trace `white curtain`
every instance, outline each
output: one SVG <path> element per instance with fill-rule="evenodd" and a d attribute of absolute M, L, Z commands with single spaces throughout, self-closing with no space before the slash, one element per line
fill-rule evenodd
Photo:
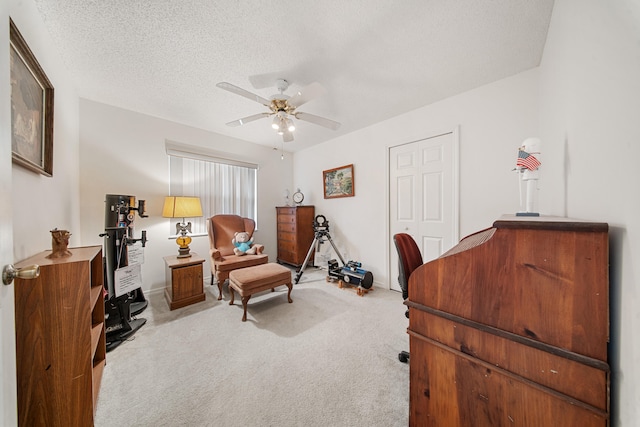
<path fill-rule="evenodd" d="M 253 219 L 257 222 L 257 169 L 252 167 L 245 167 L 221 163 L 174 156 L 170 156 L 170 196 L 195 196 L 200 197 L 204 217 L 187 219 L 192 222 L 192 234 L 199 234 L 207 232 L 206 220 L 216 214 L 235 214 Z"/>

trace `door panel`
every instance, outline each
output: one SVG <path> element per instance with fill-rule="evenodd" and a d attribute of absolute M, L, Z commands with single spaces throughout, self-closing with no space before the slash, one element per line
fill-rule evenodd
<path fill-rule="evenodd" d="M 423 222 L 440 222 L 443 220 L 442 215 L 442 190 L 442 174 L 438 172 L 438 173 L 423 174 L 423 187 L 422 204 Z"/>
<path fill-rule="evenodd" d="M 440 256 L 443 252 L 443 238 L 431 237 L 424 236 L 422 240 L 422 244 L 417 244 L 421 248 L 421 252 L 423 255 L 423 259 L 434 259 Z"/>
<path fill-rule="evenodd" d="M 410 222 L 414 222 L 414 208 L 413 204 L 414 200 L 413 195 L 414 191 L 414 178 L 411 176 L 403 176 L 398 178 L 396 183 L 397 193 L 397 216 L 398 221 Z"/>

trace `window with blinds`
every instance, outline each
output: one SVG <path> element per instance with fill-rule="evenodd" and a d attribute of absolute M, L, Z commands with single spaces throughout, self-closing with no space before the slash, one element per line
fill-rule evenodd
<path fill-rule="evenodd" d="M 181 145 L 176 149 L 176 144 L 167 142 L 167 152 L 169 156 L 170 182 L 170 196 L 188 196 L 199 197 L 202 205 L 203 217 L 186 219 L 192 223 L 192 234 L 207 234 L 207 219 L 216 214 L 234 214 L 254 219 L 258 224 L 257 213 L 257 165 L 237 160 L 220 157 L 220 153 L 210 152 L 194 147 L 190 151 Z"/>

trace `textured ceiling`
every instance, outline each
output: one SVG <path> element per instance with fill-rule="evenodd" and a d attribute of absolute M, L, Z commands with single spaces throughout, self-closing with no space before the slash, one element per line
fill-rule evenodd
<path fill-rule="evenodd" d="M 297 151 L 431 103 L 537 66 L 541 59 L 554 0 L 299 0 L 220 0 L 34 0 L 47 28 L 77 86 L 80 97 L 132 110 L 280 149 L 283 141 L 270 127 L 271 119 L 263 119 L 238 127 L 225 126 L 226 122 L 266 111 L 260 104 L 215 87 L 216 83 L 225 81 L 267 98 L 276 93 L 275 80 L 282 77 L 290 82 L 289 95 L 313 82 L 321 83 L 328 93 L 301 106 L 297 110 L 333 119 L 343 124 L 337 132 L 297 120 L 294 141 L 285 144 L 284 150 Z"/>

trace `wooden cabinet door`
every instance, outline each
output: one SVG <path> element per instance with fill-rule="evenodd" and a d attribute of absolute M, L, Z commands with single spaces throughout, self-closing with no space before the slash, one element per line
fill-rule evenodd
<path fill-rule="evenodd" d="M 198 264 L 189 266 L 172 269 L 173 295 L 173 300 L 181 300 L 202 293 L 203 289 L 203 279 L 202 264 Z"/>

